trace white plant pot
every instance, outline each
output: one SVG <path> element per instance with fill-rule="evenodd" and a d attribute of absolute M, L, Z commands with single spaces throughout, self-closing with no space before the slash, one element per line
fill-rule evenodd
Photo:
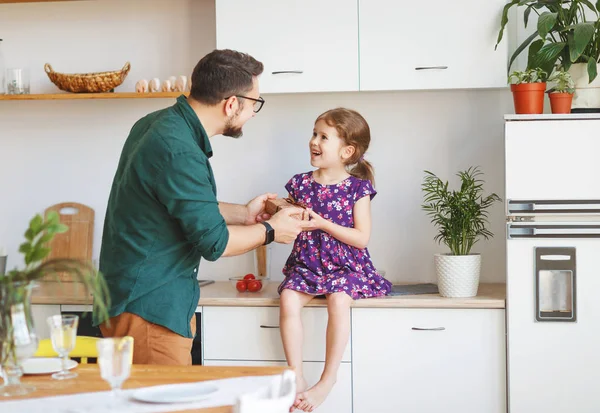
<path fill-rule="evenodd" d="M 572 76 L 575 86 L 575 92 L 573 96 L 572 109 L 600 109 L 600 76 L 597 76 L 592 83 L 589 83 L 589 77 L 587 71 L 587 65 L 583 63 L 572 64 L 568 71 Z"/>
<path fill-rule="evenodd" d="M 441 296 L 458 298 L 465 297 L 472 297 L 477 295 L 479 283 L 481 263 L 481 254 L 460 255 L 434 254 L 434 260 L 438 282 L 438 289 Z"/>

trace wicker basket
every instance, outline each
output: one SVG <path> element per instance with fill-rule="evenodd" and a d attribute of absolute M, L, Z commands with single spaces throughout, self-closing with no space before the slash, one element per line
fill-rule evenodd
<path fill-rule="evenodd" d="M 50 64 L 45 63 L 44 68 L 51 81 L 60 89 L 64 91 L 78 93 L 99 93 L 108 92 L 112 90 L 116 87 L 122 84 L 130 69 L 130 64 L 128 61 L 123 68 L 117 71 L 77 74 L 66 74 L 54 72 Z"/>

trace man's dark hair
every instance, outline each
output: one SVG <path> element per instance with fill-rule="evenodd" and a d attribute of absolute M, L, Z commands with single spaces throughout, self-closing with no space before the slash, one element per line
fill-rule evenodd
<path fill-rule="evenodd" d="M 190 97 L 204 104 L 215 105 L 225 98 L 234 95 L 242 95 L 251 90 L 253 85 L 253 77 L 258 76 L 263 73 L 263 64 L 247 54 L 232 50 L 224 49 L 222 50 L 215 50 L 202 58 L 193 70 L 191 81 Z"/>

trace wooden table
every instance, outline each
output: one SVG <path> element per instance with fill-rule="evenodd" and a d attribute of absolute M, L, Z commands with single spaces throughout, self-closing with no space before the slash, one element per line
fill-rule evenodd
<path fill-rule="evenodd" d="M 240 367 L 218 366 L 166 366 L 144 365 L 133 365 L 130 377 L 124 384 L 123 389 L 130 389 L 165 384 L 192 382 L 247 376 L 259 376 L 280 374 L 288 368 L 277 366 L 269 367 Z M 110 391 L 109 385 L 101 379 L 99 369 L 95 363 L 87 365 L 80 365 L 74 370 L 79 374 L 77 378 L 63 381 L 52 380 L 50 376 L 23 376 L 22 382 L 36 386 L 36 391 L 27 395 L 10 398 L 0 398 L 0 412 L 2 400 L 13 400 L 100 391 Z M 210 413 L 232 413 L 232 406 L 182 411 L 189 413 L 193 412 Z"/>

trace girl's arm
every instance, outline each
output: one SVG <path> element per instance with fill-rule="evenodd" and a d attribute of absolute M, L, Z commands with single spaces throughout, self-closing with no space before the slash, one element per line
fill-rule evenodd
<path fill-rule="evenodd" d="M 353 210 L 354 224 L 354 228 L 346 227 L 336 224 L 322 217 L 313 211 L 309 209 L 310 218 L 314 221 L 315 229 L 320 229 L 328 233 L 340 241 L 344 243 L 360 249 L 366 248 L 370 238 L 371 228 L 371 218 L 370 207 L 371 203 L 370 196 L 367 195 L 358 200 L 355 204 Z"/>

